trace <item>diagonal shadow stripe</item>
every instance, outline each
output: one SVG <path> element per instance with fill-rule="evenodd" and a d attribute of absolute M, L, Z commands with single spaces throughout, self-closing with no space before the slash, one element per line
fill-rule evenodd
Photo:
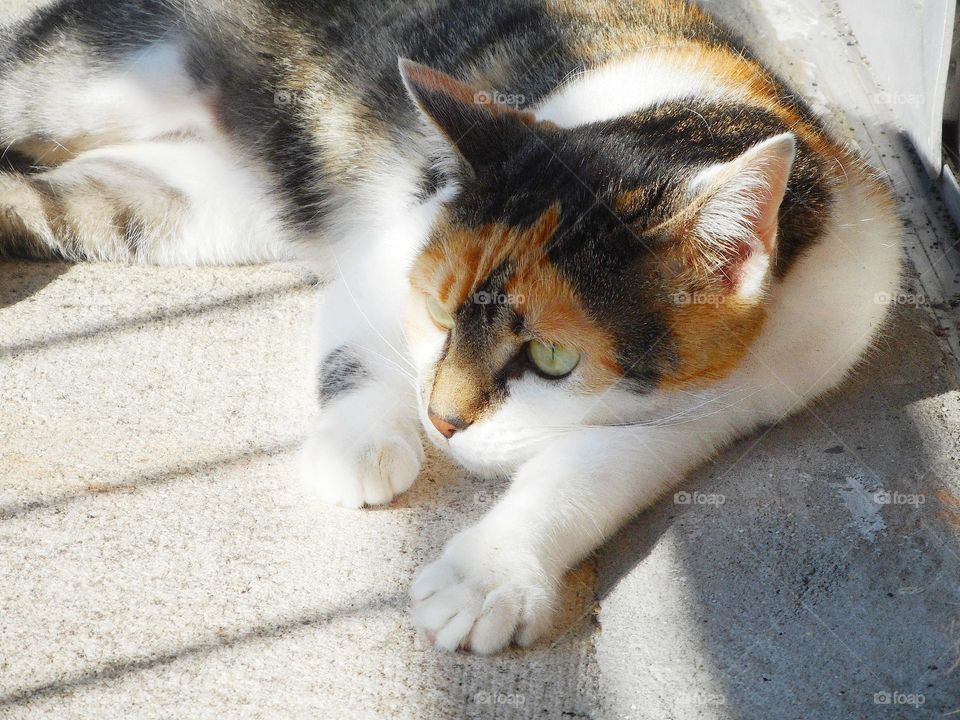
<path fill-rule="evenodd" d="M 49 498 L 30 500 L 0 506 L 0 521 L 17 518 L 35 512 L 65 507 L 69 503 L 96 495 L 135 492 L 149 487 L 170 483 L 202 473 L 225 468 L 240 466 L 256 458 L 274 457 L 290 453 L 298 448 L 303 440 L 297 439 L 266 446 L 256 447 L 236 454 L 226 455 L 186 466 L 177 466 L 159 470 L 140 475 L 128 480 L 115 483 L 86 483 L 85 489 L 66 493 Z"/>
<path fill-rule="evenodd" d="M 343 602 L 338 607 L 287 618 L 281 618 L 224 636 L 212 637 L 202 641 L 164 652 L 159 652 L 141 657 L 120 658 L 112 660 L 92 669 L 63 678 L 15 690 L 0 698 L 0 708 L 10 707 L 48 698 L 64 695 L 76 690 L 112 680 L 118 680 L 128 675 L 167 665 L 183 659 L 206 656 L 221 650 L 265 640 L 277 639 L 294 632 L 324 627 L 338 619 L 360 614 L 367 611 L 378 611 L 403 607 L 408 598 L 402 592 L 379 599 L 371 599 L 368 595 Z"/>
<path fill-rule="evenodd" d="M 225 308 L 236 309 L 256 304 L 265 300 L 274 299 L 282 295 L 314 291 L 318 286 L 312 283 L 297 282 L 290 284 L 279 285 L 255 292 L 232 296 L 214 301 L 195 303 L 168 310 L 160 310 L 143 314 L 115 322 L 79 330 L 56 333 L 44 338 L 28 341 L 22 343 L 0 347 L 0 358 L 11 357 L 44 350 L 53 346 L 81 342 L 138 329 L 147 324 L 170 321 L 195 316 Z"/>
<path fill-rule="evenodd" d="M 7 258 L 1 258 L 0 263 L 0 309 L 15 305 L 40 291 L 68 271 L 72 266 L 66 263 L 46 262 L 29 262 L 11 261 Z M 2 154 L 0 154 L 0 166 L 2 166 Z"/>

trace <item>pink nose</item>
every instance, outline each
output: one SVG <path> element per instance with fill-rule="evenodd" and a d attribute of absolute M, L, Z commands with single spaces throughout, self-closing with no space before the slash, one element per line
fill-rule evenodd
<path fill-rule="evenodd" d="M 428 411 L 428 415 L 429 419 L 433 425 L 444 437 L 448 439 L 452 438 L 457 431 L 465 429 L 469 424 L 456 419 L 451 421 L 440 417 L 432 412 Z"/>

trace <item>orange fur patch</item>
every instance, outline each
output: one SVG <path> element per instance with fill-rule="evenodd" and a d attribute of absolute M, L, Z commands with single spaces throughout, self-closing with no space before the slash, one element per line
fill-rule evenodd
<path fill-rule="evenodd" d="M 745 303 L 732 296 L 706 296 L 706 300 L 698 301 L 695 294 L 689 304 L 679 306 L 669 313 L 668 324 L 675 343 L 678 361 L 676 367 L 661 377 L 661 385 L 670 388 L 703 386 L 717 381 L 727 376 L 740 364 L 754 340 L 759 336 L 766 318 L 766 310 L 761 303 Z"/>
<path fill-rule="evenodd" d="M 463 303 L 482 281 L 503 262 L 510 259 L 515 271 L 505 288 L 533 332 L 545 341 L 578 349 L 585 355 L 586 391 L 595 392 L 610 386 L 623 375 L 612 336 L 591 318 L 571 285 L 547 259 L 549 243 L 557 228 L 559 208 L 550 208 L 531 228 L 520 230 L 495 223 L 475 230 L 440 224 L 441 239 L 425 251 L 414 268 L 412 283 L 423 292 L 436 296 L 451 311 Z M 640 0 L 634 11 L 637 17 L 611 15 L 599 19 L 617 31 L 581 42 L 570 49 L 599 65 L 621 56 L 628 46 L 674 58 L 678 67 L 704 67 L 725 85 L 741 94 L 742 102 L 764 109 L 780 119 L 812 152 L 831 161 L 824 165 L 832 179 L 841 179 L 849 173 L 869 178 L 862 161 L 806 119 L 762 66 L 726 47 L 691 40 L 687 30 L 711 22 L 695 6 L 670 0 Z M 667 324 L 675 344 L 678 363 L 661 378 L 666 387 L 698 386 L 714 382 L 734 371 L 762 330 L 767 313 L 762 297 L 748 301 L 736 296 L 714 271 L 728 259 L 719 251 L 711 255 L 698 242 L 678 242 L 675 253 L 656 258 L 656 272 L 664 281 L 663 292 L 670 296 L 672 288 L 691 293 L 691 303 L 666 305 Z M 659 230 L 686 238 L 694 213 L 670 217 Z M 550 13 L 575 16 L 583 10 L 574 0 L 561 0 L 551 5 Z M 636 199 L 625 193 L 616 204 L 617 211 L 627 214 Z M 877 182 L 878 202 L 890 203 L 890 194 Z M 444 91 L 464 97 L 465 87 L 443 87 Z M 504 338 L 504 343 L 517 342 L 515 338 Z"/>
<path fill-rule="evenodd" d="M 503 287 L 504 296 L 523 317 L 531 334 L 541 341 L 578 350 L 583 356 L 579 372 L 583 379 L 581 390 L 590 393 L 601 391 L 619 380 L 623 372 L 618 361 L 613 336 L 590 317 L 570 282 L 563 277 L 547 256 L 560 220 L 560 207 L 554 204 L 531 227 L 519 229 L 494 222 L 474 230 L 456 226 L 442 219 L 438 226 L 438 239 L 427 248 L 415 262 L 411 275 L 411 284 L 422 293 L 436 297 L 450 313 L 466 302 L 496 269 L 509 262 L 513 273 Z M 490 375 L 530 338 L 517 337 L 510 329 L 504 329 L 493 358 L 487 358 L 490 367 L 477 368 L 477 359 L 451 352 L 437 372 L 433 394 L 449 405 L 449 398 L 458 397 L 459 417 L 469 419 L 482 411 L 483 396 L 490 393 Z"/>

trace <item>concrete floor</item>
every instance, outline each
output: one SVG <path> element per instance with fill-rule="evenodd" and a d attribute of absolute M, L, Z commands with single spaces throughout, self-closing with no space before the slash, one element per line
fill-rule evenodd
<path fill-rule="evenodd" d="M 490 658 L 436 654 L 417 638 L 406 616 L 406 590 L 416 568 L 439 552 L 446 538 L 484 512 L 483 492 L 496 493 L 434 454 L 416 488 L 388 510 L 360 512 L 312 507 L 295 484 L 296 446 L 313 410 L 307 344 L 316 280 L 299 265 L 216 269 L 134 268 L 100 265 L 0 263 L 0 718 L 435 718 L 460 717 L 804 720 L 945 717 L 960 710 L 960 385 L 948 343 L 956 322 L 934 243 L 955 238 L 895 137 L 849 107 L 870 88 L 839 92 L 845 72 L 860 71 L 841 32 L 814 1 L 704 2 L 755 36 L 762 52 L 805 88 L 889 171 L 904 201 L 915 272 L 908 287 L 938 307 L 902 305 L 876 353 L 846 387 L 809 410 L 737 445 L 692 477 L 687 490 L 713 496 L 715 504 L 665 502 L 640 517 L 569 577 L 563 615 L 551 637 L 531 650 Z M 0 0 L 0 12 L 24 4 Z M 882 490 L 895 502 L 875 502 Z"/>

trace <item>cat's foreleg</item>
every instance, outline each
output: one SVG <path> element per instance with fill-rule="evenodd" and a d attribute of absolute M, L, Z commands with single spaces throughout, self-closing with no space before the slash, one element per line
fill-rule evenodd
<path fill-rule="evenodd" d="M 483 654 L 497 652 L 513 641 L 522 646 L 531 645 L 550 625 L 559 584 L 567 570 L 598 547 L 629 518 L 680 481 L 684 473 L 709 457 L 730 431 L 718 424 L 691 423 L 682 426 L 659 428 L 615 427 L 584 429 L 549 446 L 520 467 L 508 491 L 479 523 L 461 532 L 448 543 L 440 559 L 423 569 L 412 586 L 413 618 L 439 648 L 453 650 L 462 646 Z"/>
<path fill-rule="evenodd" d="M 406 276 L 395 267 L 379 267 L 375 256 L 352 273 L 344 261 L 338 279 L 326 291 L 318 321 L 317 358 L 320 413 L 303 449 L 301 475 L 309 491 L 325 502 L 350 507 L 385 504 L 412 486 L 424 459 L 417 408 L 414 367 L 408 357 L 401 324 L 403 290 Z"/>

